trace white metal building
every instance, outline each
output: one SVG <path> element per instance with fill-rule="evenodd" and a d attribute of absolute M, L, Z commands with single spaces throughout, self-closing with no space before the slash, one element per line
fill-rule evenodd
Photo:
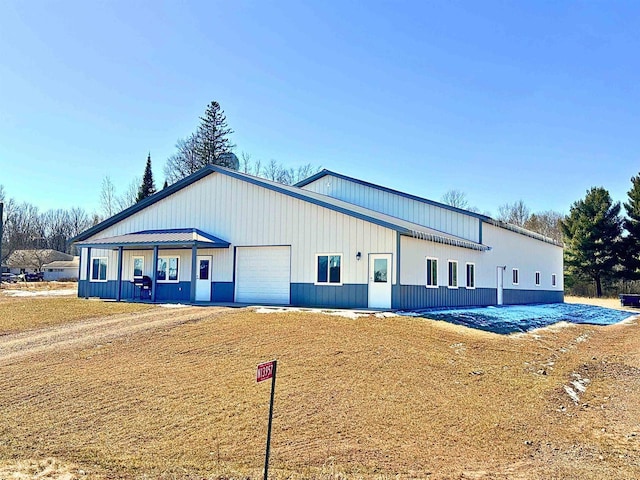
<path fill-rule="evenodd" d="M 559 302 L 563 300 L 562 247 L 549 239 L 486 217 L 324 170 L 296 186 L 287 186 L 220 167 L 210 165 L 94 227 L 74 239 L 81 251 L 79 296 L 124 299 L 138 298 L 143 294 L 132 280 L 148 276 L 150 301 L 228 302 L 352 308 L 413 309 L 437 306 Z"/>
<path fill-rule="evenodd" d="M 65 261 L 63 260 L 53 261 L 42 266 L 43 276 L 44 281 L 74 280 L 78 280 L 79 261 L 79 257 L 75 256 L 72 260 Z"/>

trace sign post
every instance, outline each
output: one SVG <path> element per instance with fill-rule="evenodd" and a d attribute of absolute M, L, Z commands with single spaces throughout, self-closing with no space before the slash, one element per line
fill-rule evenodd
<path fill-rule="evenodd" d="M 270 448 L 271 431 L 272 425 L 273 409 L 275 388 L 277 360 L 271 360 L 273 361 L 263 363 L 258 365 L 257 369 L 256 382 L 258 383 L 272 378 L 271 389 L 269 416 L 267 437 L 265 458 L 264 475 L 264 480 L 268 480 L 268 471 Z"/>
<path fill-rule="evenodd" d="M 4 203 L 0 202 L 0 289 L 1 287 L 1 283 L 2 283 L 1 279 L 3 271 L 2 270 L 2 248 L 3 226 L 3 204 Z"/>

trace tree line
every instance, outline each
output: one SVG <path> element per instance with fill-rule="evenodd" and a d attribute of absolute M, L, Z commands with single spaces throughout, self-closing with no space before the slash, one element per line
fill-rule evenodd
<path fill-rule="evenodd" d="M 101 219 L 94 214 L 90 214 L 81 207 L 76 207 L 69 209 L 53 209 L 42 212 L 35 206 L 27 202 L 20 202 L 13 198 L 8 198 L 4 187 L 0 184 L 0 203 L 4 204 L 2 244 L 2 265 L 15 250 L 30 249 L 52 249 L 68 253 L 72 253 L 68 240 L 94 225 Z"/>
<path fill-rule="evenodd" d="M 498 212 L 495 218 L 500 221 L 511 224 L 542 235 L 559 243 L 563 242 L 563 235 L 560 223 L 564 218 L 563 214 L 559 212 L 551 210 L 532 213 L 523 200 L 519 200 L 512 203 L 506 203 L 498 207 Z M 470 205 L 469 201 L 465 193 L 459 190 L 449 190 L 441 198 L 442 203 L 458 208 L 464 209 L 472 212 L 481 213 L 478 209 Z M 489 212 L 483 212 L 483 214 L 489 217 L 494 216 Z"/>

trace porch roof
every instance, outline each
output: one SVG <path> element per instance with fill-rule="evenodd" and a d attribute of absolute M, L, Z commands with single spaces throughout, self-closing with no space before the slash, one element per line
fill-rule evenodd
<path fill-rule="evenodd" d="M 92 239 L 86 242 L 78 242 L 76 246 L 83 247 L 108 248 L 122 247 L 125 249 L 148 248 L 157 246 L 161 247 L 184 248 L 190 248 L 194 246 L 201 248 L 228 248 L 231 244 L 226 241 L 195 228 L 180 229 L 148 230 L 111 237 L 96 239 Z"/>

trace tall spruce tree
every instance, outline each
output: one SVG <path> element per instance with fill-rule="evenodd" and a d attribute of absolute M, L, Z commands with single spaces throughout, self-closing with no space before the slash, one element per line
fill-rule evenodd
<path fill-rule="evenodd" d="M 572 206 L 569 214 L 561 223 L 566 245 L 565 254 L 565 262 L 571 273 L 591 279 L 595 282 L 597 297 L 602 296 L 602 282 L 615 276 L 614 269 L 619 263 L 619 256 L 622 227 L 622 221 L 619 216 L 621 207 L 619 203 L 613 203 L 608 191 L 600 187 L 588 190 L 585 199 L 575 202 Z"/>
<path fill-rule="evenodd" d="M 232 151 L 235 146 L 231 142 L 229 137 L 234 131 L 228 127 L 226 117 L 218 102 L 212 101 L 207 107 L 196 131 L 187 138 L 178 140 L 176 146 L 177 152 L 168 159 L 164 170 L 165 176 L 172 184 L 210 164 L 219 165 L 237 170 L 239 166 L 239 161 Z"/>
<path fill-rule="evenodd" d="M 198 140 L 197 151 L 200 160 L 203 166 L 208 164 L 219 165 L 232 168 L 235 166 L 228 159 L 228 155 L 232 150 L 234 146 L 229 139 L 229 135 L 233 133 L 232 129 L 228 127 L 225 115 L 218 102 L 212 101 L 207 107 L 197 131 L 197 136 Z"/>
<path fill-rule="evenodd" d="M 136 200 L 137 203 L 157 192 L 154 184 L 152 172 L 150 152 L 149 152 L 145 168 L 142 182 L 140 186 Z"/>
<path fill-rule="evenodd" d="M 622 247 L 622 260 L 624 268 L 624 272 L 623 276 L 628 279 L 636 280 L 640 278 L 640 174 L 631 178 L 632 188 L 627 192 L 628 201 L 624 203 L 625 210 L 627 215 L 624 221 L 624 227 L 627 232 L 627 236 L 623 238 Z"/>

